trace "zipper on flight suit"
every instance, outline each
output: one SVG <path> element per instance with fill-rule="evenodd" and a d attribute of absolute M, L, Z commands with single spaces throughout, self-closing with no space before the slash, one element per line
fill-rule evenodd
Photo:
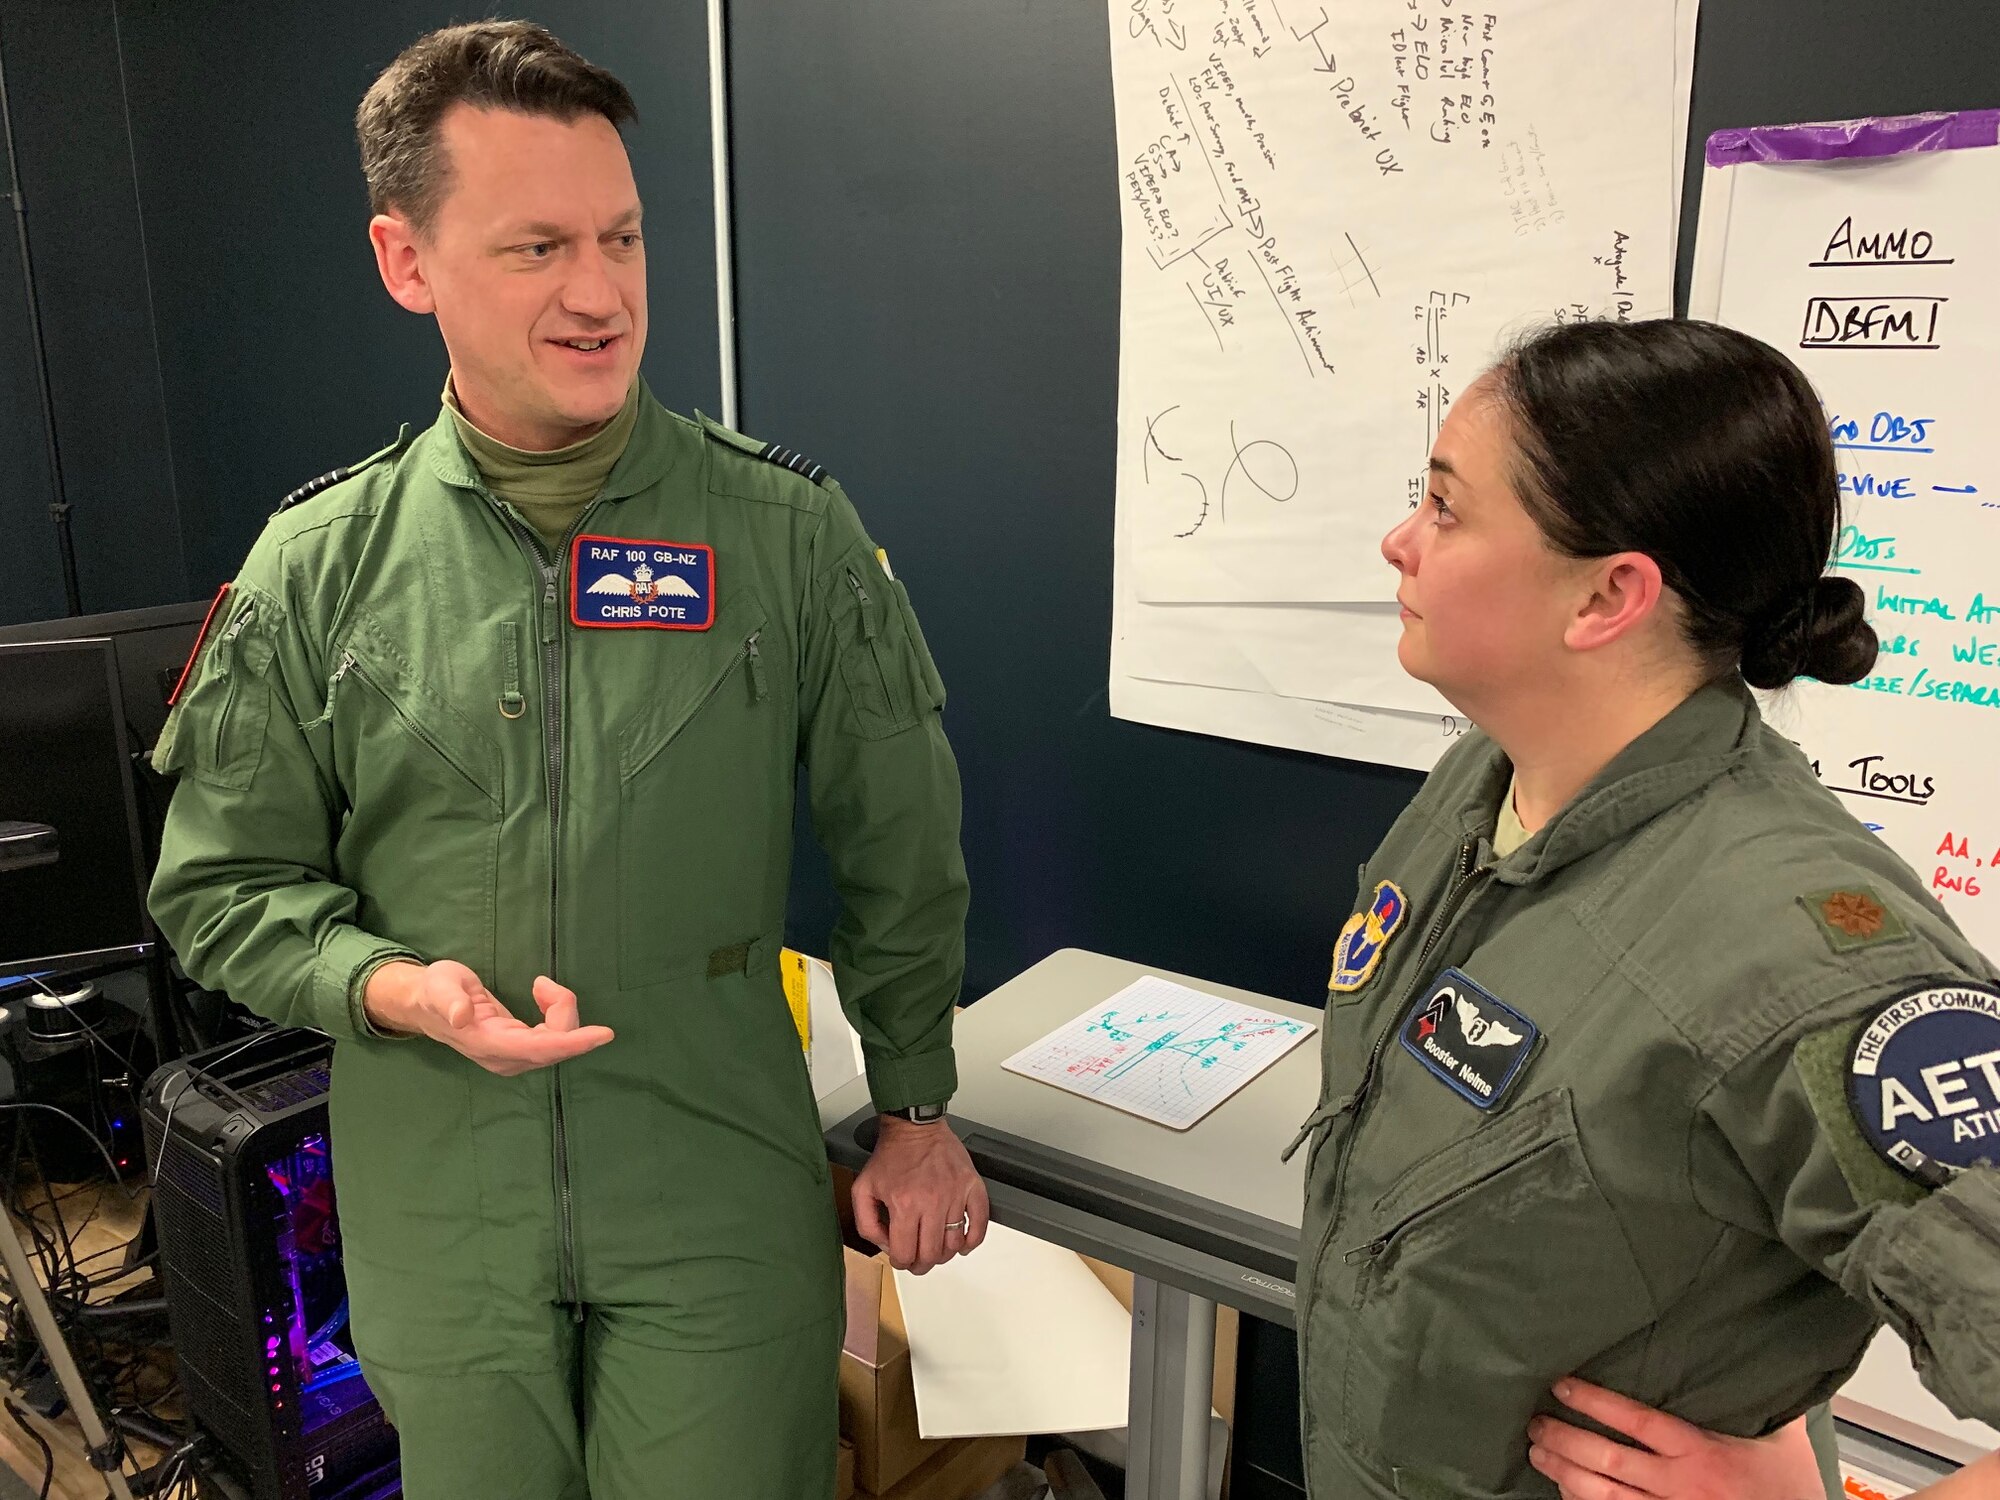
<path fill-rule="evenodd" d="M 846 579 L 860 606 L 858 613 L 864 640 L 867 645 L 883 694 L 884 706 L 894 715 L 894 699 L 890 691 L 887 670 L 883 667 L 878 640 L 878 630 L 869 609 L 871 598 L 858 576 L 852 569 L 847 569 Z"/>
<path fill-rule="evenodd" d="M 1406 1216 L 1374 1240 L 1345 1253 L 1342 1261 L 1349 1266 L 1365 1258 L 1370 1268 L 1414 1225 L 1442 1210 L 1481 1186 L 1560 1145 L 1560 1140 L 1545 1140 L 1526 1153 L 1503 1162 L 1471 1181 L 1461 1185 L 1437 1200 Z"/>
<path fill-rule="evenodd" d="M 1390 1037 L 1397 1031 L 1403 1011 L 1426 978 L 1425 963 L 1479 878 L 1488 872 L 1476 866 L 1478 838 L 1469 834 L 1461 842 L 1453 880 L 1428 931 L 1419 954 L 1414 982 L 1391 1010 L 1389 1024 L 1378 1036 L 1357 1085 L 1344 1102 L 1356 1115 L 1340 1147 L 1334 1168 L 1330 1218 L 1309 1263 L 1315 1275 L 1343 1217 L 1341 1193 L 1345 1171 L 1365 1113 L 1370 1085 Z M 1310 1435 L 1311 1427 L 1306 1398 L 1311 1373 L 1302 1367 L 1300 1393 L 1301 1432 Z M 1308 1309 L 1301 1308 L 1300 1338 L 1304 1342 Z"/>
<path fill-rule="evenodd" d="M 563 648 L 559 603 L 560 563 L 598 502 L 592 501 L 573 523 L 553 557 L 527 525 L 489 494 L 490 499 L 536 568 L 542 588 L 538 611 L 543 670 L 544 745 L 549 804 L 550 864 L 549 895 L 549 978 L 556 979 L 563 760 L 562 707 Z M 554 1158 L 558 1206 L 559 1300 L 570 1303 L 574 1319 L 580 1323 L 584 1317 L 575 1267 L 572 1186 L 569 1165 L 562 1064 L 552 1066 Z"/>
<path fill-rule="evenodd" d="M 1468 834 L 1461 843 L 1454 879 L 1438 909 L 1421 948 L 1412 983 L 1390 1012 L 1389 1025 L 1378 1035 L 1359 1081 L 1349 1097 L 1356 1116 L 1335 1159 L 1331 1214 L 1314 1256 L 1314 1266 L 1323 1258 L 1342 1218 L 1341 1188 L 1347 1163 L 1367 1105 L 1369 1089 L 1382 1055 L 1399 1025 L 1404 1010 L 1428 976 L 1424 965 L 1468 895 L 1488 870 L 1476 867 L 1478 836 Z"/>

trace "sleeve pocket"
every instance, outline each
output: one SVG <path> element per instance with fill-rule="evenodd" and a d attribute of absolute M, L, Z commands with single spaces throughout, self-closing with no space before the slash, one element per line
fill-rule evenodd
<path fill-rule="evenodd" d="M 850 724 L 865 739 L 881 739 L 903 732 L 918 722 L 921 712 L 942 700 L 942 683 L 933 691 L 929 683 L 935 676 L 898 584 L 887 578 L 871 555 L 858 549 L 843 560 L 834 574 L 839 668 L 851 709 Z"/>
<path fill-rule="evenodd" d="M 225 789 L 244 790 L 251 785 L 262 757 L 271 714 L 271 690 L 267 676 L 274 652 L 278 613 L 273 599 L 243 589 L 241 602 L 204 651 L 195 675 L 166 732 L 156 763 L 162 771 L 179 773 Z"/>

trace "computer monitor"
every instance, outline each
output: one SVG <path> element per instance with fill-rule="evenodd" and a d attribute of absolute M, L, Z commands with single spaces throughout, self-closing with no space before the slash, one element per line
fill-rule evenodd
<path fill-rule="evenodd" d="M 0 816 L 55 828 L 60 854 L 55 863 L 0 873 L 0 976 L 146 956 L 151 938 L 144 907 L 147 870 L 134 785 L 132 755 L 113 643 L 95 639 L 0 645 Z"/>
<path fill-rule="evenodd" d="M 150 753 L 164 725 L 168 699 L 193 648 L 210 601 L 202 601 L 73 617 L 0 627 L 0 644 L 46 643 L 60 640 L 103 639 L 111 642 L 116 657 L 122 705 L 135 750 Z"/>

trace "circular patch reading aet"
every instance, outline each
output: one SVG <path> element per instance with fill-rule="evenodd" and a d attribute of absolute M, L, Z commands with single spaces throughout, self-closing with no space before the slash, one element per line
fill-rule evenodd
<path fill-rule="evenodd" d="M 1846 1072 L 1847 1100 L 1858 1126 L 1873 1149 L 1896 1168 L 1929 1187 L 1943 1185 L 1956 1169 L 2000 1161 L 2000 989 L 1970 983 L 1926 986 L 1883 1004 L 1860 1031 L 1849 1053 Z"/>

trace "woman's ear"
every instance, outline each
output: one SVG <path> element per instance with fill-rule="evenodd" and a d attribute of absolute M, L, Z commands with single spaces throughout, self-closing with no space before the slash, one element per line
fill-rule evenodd
<path fill-rule="evenodd" d="M 1658 563 L 1645 553 L 1625 552 L 1588 560 L 1582 581 L 1585 596 L 1565 628 L 1564 641 L 1573 651 L 1597 650 L 1625 637 L 1661 616 L 1666 587 Z"/>

